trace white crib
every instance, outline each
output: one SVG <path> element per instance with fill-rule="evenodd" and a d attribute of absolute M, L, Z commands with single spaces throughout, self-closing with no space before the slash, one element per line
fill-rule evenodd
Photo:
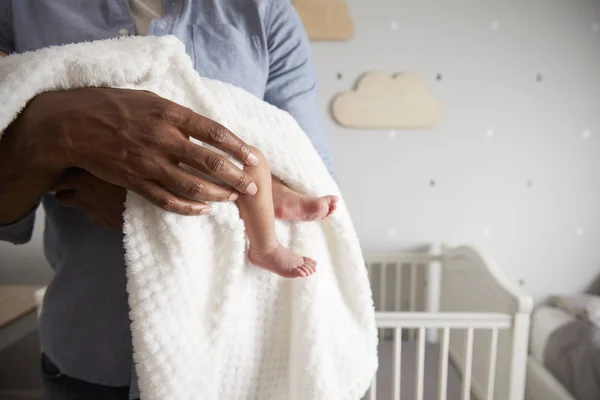
<path fill-rule="evenodd" d="M 524 396 L 529 325 L 533 301 L 507 280 L 498 266 L 481 252 L 470 246 L 436 248 L 432 246 L 420 251 L 365 254 L 376 305 L 376 316 L 380 339 L 379 352 L 380 366 L 366 399 L 371 400 L 466 400 L 472 398 L 479 400 L 522 400 Z"/>

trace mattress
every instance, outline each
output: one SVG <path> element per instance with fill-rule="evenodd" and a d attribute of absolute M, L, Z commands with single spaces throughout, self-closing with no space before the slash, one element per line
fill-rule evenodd
<path fill-rule="evenodd" d="M 539 364 L 544 365 L 544 353 L 548 339 L 555 330 L 566 323 L 573 321 L 575 318 L 564 311 L 555 307 L 547 306 L 540 306 L 533 311 L 531 319 L 530 344 L 530 351 L 531 355 Z"/>
<path fill-rule="evenodd" d="M 379 369 L 377 375 L 377 400 L 388 400 L 393 399 L 393 340 L 380 340 L 379 347 Z M 402 346 L 401 377 L 401 399 L 415 399 L 416 379 L 417 341 L 403 341 Z M 424 370 L 423 400 L 437 400 L 439 383 L 439 355 L 440 349 L 438 344 L 426 344 Z M 447 400 L 456 400 L 460 399 L 462 383 L 460 373 L 448 359 Z M 369 399 L 368 394 L 364 399 Z"/>

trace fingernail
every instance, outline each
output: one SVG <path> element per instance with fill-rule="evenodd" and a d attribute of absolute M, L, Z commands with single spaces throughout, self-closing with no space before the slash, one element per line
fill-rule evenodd
<path fill-rule="evenodd" d="M 234 201 L 238 199 L 239 198 L 239 194 L 237 192 L 233 192 L 229 198 L 230 201 Z"/>
<path fill-rule="evenodd" d="M 211 208 L 204 208 L 200 210 L 200 215 L 207 215 L 211 214 Z"/>
<path fill-rule="evenodd" d="M 257 156 L 252 153 L 249 153 L 247 158 L 248 162 L 251 166 L 256 166 L 259 162 L 259 160 Z"/>
<path fill-rule="evenodd" d="M 257 185 L 253 182 L 254 183 L 249 184 L 246 189 L 246 193 L 250 195 L 255 195 L 258 191 Z"/>

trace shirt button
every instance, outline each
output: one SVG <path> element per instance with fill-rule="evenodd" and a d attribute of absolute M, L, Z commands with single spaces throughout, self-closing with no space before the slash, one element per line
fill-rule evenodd
<path fill-rule="evenodd" d="M 122 36 L 128 35 L 129 33 L 130 32 L 126 29 L 124 28 L 119 30 L 119 34 Z"/>

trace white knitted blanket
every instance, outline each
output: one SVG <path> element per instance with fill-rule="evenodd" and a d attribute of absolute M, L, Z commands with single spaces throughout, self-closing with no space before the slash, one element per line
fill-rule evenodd
<path fill-rule="evenodd" d="M 332 216 L 323 221 L 297 224 L 277 222 L 276 231 L 282 243 L 298 253 L 318 260 L 318 271 L 314 276 L 304 279 L 284 279 L 249 264 L 245 253 L 246 235 L 237 207 L 233 203 L 212 204 L 213 215 L 201 217 L 182 217 L 162 211 L 135 194 L 129 192 L 124 216 L 127 275 L 135 363 L 143 399 L 256 400 L 359 400 L 367 390 L 377 368 L 377 335 L 370 287 L 358 240 L 343 199 Z M 182 43 L 173 37 L 151 38 L 135 37 L 50 48 L 0 59 L 0 126 L 3 130 L 35 95 L 45 91 L 92 86 L 103 86 L 149 90 L 223 124 L 248 143 L 262 149 L 274 174 L 295 190 L 317 196 L 331 194 L 340 196 L 339 190 L 306 135 L 290 115 L 229 84 L 203 78 L 196 73 Z"/>

